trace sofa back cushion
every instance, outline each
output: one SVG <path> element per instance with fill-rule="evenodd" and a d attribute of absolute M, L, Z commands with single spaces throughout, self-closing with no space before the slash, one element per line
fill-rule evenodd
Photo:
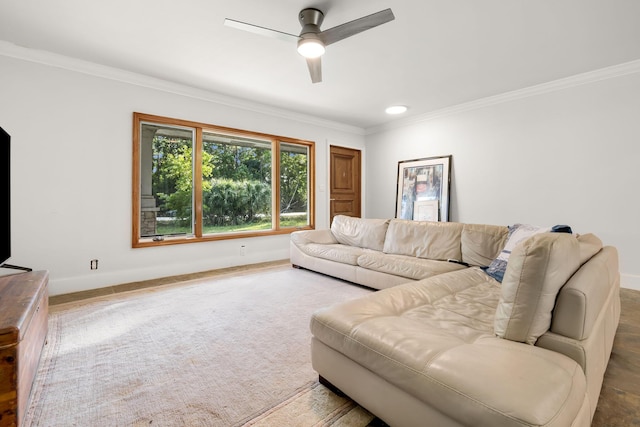
<path fill-rule="evenodd" d="M 535 344 L 537 338 L 550 329 L 552 313 L 557 295 L 561 288 L 580 266 L 580 250 L 578 240 L 575 236 L 564 233 L 541 233 L 533 236 L 516 246 L 510 256 L 502 283 L 500 302 L 496 310 L 494 329 L 496 336 L 514 341 Z"/>
<path fill-rule="evenodd" d="M 585 263 L 600 251 L 603 247 L 603 243 L 598 237 L 591 233 L 586 234 L 577 235 L 580 251 L 580 261 L 581 265 Z"/>
<path fill-rule="evenodd" d="M 461 238 L 461 247 L 462 261 L 471 265 L 486 267 L 498 256 L 505 245 L 509 232 L 509 228 L 505 226 L 474 224 L 465 224 L 462 231 Z"/>
<path fill-rule="evenodd" d="M 338 215 L 334 217 L 331 227 L 331 232 L 339 243 L 346 245 L 382 251 L 389 223 L 389 219 L 370 219 L 351 217 L 343 215 Z"/>
<path fill-rule="evenodd" d="M 405 255 L 434 260 L 461 259 L 461 236 L 463 225 L 459 223 L 446 222 L 413 221 L 396 219 L 391 219 L 384 243 L 383 252 L 390 254 Z"/>

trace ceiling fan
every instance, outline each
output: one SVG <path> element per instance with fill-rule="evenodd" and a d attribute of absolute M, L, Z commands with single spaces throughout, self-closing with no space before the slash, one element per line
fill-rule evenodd
<path fill-rule="evenodd" d="M 337 26 L 323 31 L 320 28 L 324 18 L 323 12 L 314 8 L 307 8 L 299 11 L 298 18 L 302 28 L 299 36 L 226 18 L 223 24 L 227 26 L 287 41 L 297 41 L 297 51 L 306 59 L 312 82 L 317 83 L 322 81 L 321 58 L 325 51 L 325 47 L 329 45 L 364 31 L 394 20 L 394 16 L 390 8 Z"/>

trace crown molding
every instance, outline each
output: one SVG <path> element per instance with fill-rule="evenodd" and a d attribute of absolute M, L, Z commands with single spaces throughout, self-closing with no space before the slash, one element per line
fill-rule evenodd
<path fill-rule="evenodd" d="M 371 135 L 385 131 L 409 126 L 443 117 L 470 111 L 516 100 L 530 97 L 609 79 L 640 72 L 640 59 L 575 75 L 545 83 L 492 96 L 445 108 L 424 114 L 397 120 L 389 123 L 371 127 L 365 129 L 365 135 Z"/>
<path fill-rule="evenodd" d="M 101 78 L 152 89 L 245 110 L 322 127 L 363 136 L 365 132 L 363 128 L 329 120 L 322 119 L 290 110 L 275 107 L 202 89 L 149 76 L 99 64 L 46 51 L 22 47 L 0 39 L 0 55 L 89 75 Z"/>
<path fill-rule="evenodd" d="M 46 51 L 22 47 L 0 39 L 0 55 L 59 68 L 92 76 L 148 88 L 236 108 L 358 135 L 365 136 L 417 124 L 435 119 L 547 93 L 640 72 L 640 59 L 620 64 L 497 95 L 480 99 L 380 125 L 364 128 L 324 119 L 297 112 L 226 95 L 137 73 L 78 59 Z"/>

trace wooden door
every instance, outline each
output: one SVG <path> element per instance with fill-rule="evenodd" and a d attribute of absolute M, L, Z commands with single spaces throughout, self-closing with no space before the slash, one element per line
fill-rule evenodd
<path fill-rule="evenodd" d="M 335 146 L 330 146 L 330 220 L 332 223 L 334 215 L 346 215 L 356 217 L 361 217 L 361 152 L 358 150 Z"/>

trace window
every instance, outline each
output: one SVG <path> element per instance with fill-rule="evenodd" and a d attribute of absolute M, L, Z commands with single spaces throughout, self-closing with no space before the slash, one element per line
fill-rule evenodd
<path fill-rule="evenodd" d="M 313 189 L 314 144 L 311 142 L 138 113 L 134 113 L 133 170 L 133 247 L 149 246 L 287 233 L 300 229 L 314 228 Z"/>

